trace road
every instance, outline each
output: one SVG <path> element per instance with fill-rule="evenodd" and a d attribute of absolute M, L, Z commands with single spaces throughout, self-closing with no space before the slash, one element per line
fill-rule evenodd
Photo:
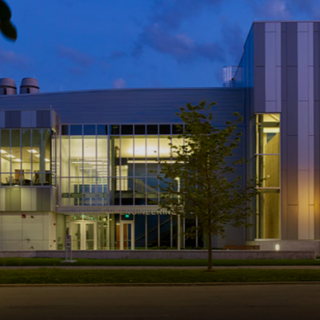
<path fill-rule="evenodd" d="M 140 320 L 185 319 L 244 319 L 249 320 L 304 319 L 320 319 L 320 285 L 240 285 L 212 286 L 158 287 L 0 287 L 0 319 L 42 319 L 46 320 L 57 319 L 106 319 L 110 320 L 117 319 Z"/>

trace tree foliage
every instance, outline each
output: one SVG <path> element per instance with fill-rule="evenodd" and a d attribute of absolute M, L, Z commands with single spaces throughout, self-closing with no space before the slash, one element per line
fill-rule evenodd
<path fill-rule="evenodd" d="M 171 141 L 170 145 L 172 149 L 172 163 L 162 163 L 159 178 L 162 183 L 161 191 L 163 195 L 160 206 L 173 214 L 184 216 L 192 215 L 198 217 L 199 229 L 207 240 L 208 252 L 208 270 L 212 269 L 212 236 L 223 236 L 226 224 L 238 227 L 246 224 L 246 218 L 253 213 L 249 203 L 256 194 L 256 189 L 253 181 L 245 185 L 244 177 L 235 175 L 235 167 L 243 165 L 245 159 L 237 159 L 233 152 L 238 147 L 241 140 L 241 132 L 236 128 L 243 120 L 239 114 L 234 114 L 235 120 L 227 122 L 223 128 L 219 128 L 212 125 L 213 117 L 212 108 L 216 103 L 212 103 L 207 106 L 205 100 L 196 105 L 187 104 L 185 108 L 180 108 L 180 113 L 176 113 L 185 125 L 186 130 L 179 135 L 185 141 L 184 145 L 175 146 Z"/>
<path fill-rule="evenodd" d="M 14 41 L 17 39 L 17 31 L 15 27 L 11 22 L 11 11 L 9 7 L 4 0 L 0 0 L 0 30 L 3 35 L 7 38 Z"/>

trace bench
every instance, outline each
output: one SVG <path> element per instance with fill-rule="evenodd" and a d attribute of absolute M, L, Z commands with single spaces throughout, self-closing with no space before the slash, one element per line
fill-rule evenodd
<path fill-rule="evenodd" d="M 258 245 L 224 245 L 223 248 L 223 250 L 260 250 L 260 246 Z"/>

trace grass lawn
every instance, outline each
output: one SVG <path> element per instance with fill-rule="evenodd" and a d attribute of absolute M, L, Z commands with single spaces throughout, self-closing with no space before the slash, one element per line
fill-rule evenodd
<path fill-rule="evenodd" d="M 77 263 L 68 264 L 60 263 L 65 259 L 49 258 L 0 258 L 0 266 L 61 266 L 59 265 L 68 266 L 207 266 L 207 260 L 181 260 L 183 259 L 176 260 L 154 259 L 135 259 L 137 260 L 129 259 L 77 259 Z M 259 259 L 261 260 L 213 260 L 213 266 L 258 266 L 281 265 L 320 265 L 320 260 L 265 260 Z"/>
<path fill-rule="evenodd" d="M 320 270 L 254 270 L 250 269 L 224 270 L 213 271 L 209 273 L 201 270 L 100 270 L 78 270 L 56 269 L 43 269 L 14 270 L 0 270 L 0 284 L 74 284 L 95 283 L 99 284 L 108 283 L 192 283 L 219 282 L 265 282 L 316 281 L 320 281 Z"/>

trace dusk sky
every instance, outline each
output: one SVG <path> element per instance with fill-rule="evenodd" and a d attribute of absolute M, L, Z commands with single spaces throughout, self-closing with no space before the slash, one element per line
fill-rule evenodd
<path fill-rule="evenodd" d="M 41 92 L 118 88 L 167 87 L 201 87 L 222 86 L 222 66 L 227 65 L 238 65 L 246 37 L 253 21 L 258 20 L 320 20 L 320 8 L 315 0 L 29 0 L 6 0 L 12 11 L 12 21 L 18 30 L 18 40 L 14 43 L 0 36 L 0 77 L 14 78 L 18 87 L 23 77 L 36 77 L 39 81 Z"/>

